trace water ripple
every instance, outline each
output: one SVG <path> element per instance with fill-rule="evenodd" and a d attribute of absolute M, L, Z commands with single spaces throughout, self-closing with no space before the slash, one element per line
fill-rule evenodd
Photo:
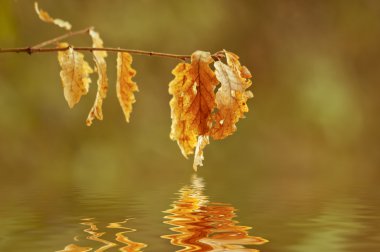
<path fill-rule="evenodd" d="M 249 251 L 253 252 L 259 250 L 246 246 L 260 245 L 269 241 L 260 237 L 251 236 L 247 233 L 252 227 L 238 225 L 239 221 L 233 220 L 236 216 L 236 209 L 231 204 L 210 202 L 204 194 L 204 184 L 201 178 L 194 176 L 192 180 L 191 185 L 182 187 L 178 192 L 179 198 L 170 206 L 173 207 L 163 212 L 168 214 L 165 219 L 164 223 L 173 226 L 169 229 L 176 233 L 161 236 L 162 238 L 169 239 L 172 245 L 183 247 L 179 251 L 236 251 Z"/>

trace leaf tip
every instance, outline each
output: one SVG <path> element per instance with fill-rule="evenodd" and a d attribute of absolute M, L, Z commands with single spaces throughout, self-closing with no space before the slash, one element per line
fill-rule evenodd
<path fill-rule="evenodd" d="M 198 170 L 197 165 L 193 165 L 193 169 L 196 173 Z"/>
<path fill-rule="evenodd" d="M 86 125 L 86 126 L 90 127 L 92 124 L 92 120 L 90 119 L 86 119 L 86 123 L 85 121 Z"/>

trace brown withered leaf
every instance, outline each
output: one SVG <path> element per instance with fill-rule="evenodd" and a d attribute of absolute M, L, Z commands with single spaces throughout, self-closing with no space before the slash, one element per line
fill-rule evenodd
<path fill-rule="evenodd" d="M 203 151 L 207 144 L 209 144 L 209 136 L 208 136 L 200 135 L 202 136 L 198 136 L 198 142 L 197 140 L 196 148 L 194 156 L 193 168 L 196 172 L 198 167 L 199 166 L 203 166 L 203 162 L 204 158 Z"/>
<path fill-rule="evenodd" d="M 102 107 L 103 101 L 106 97 L 108 89 L 107 67 L 105 59 L 107 57 L 107 53 L 104 51 L 93 51 L 94 59 L 96 67 L 98 73 L 98 77 L 97 86 L 98 86 L 96 98 L 93 106 L 90 111 L 86 121 L 87 126 L 91 126 L 93 120 L 96 118 L 99 120 L 103 120 L 103 116 Z M 103 42 L 98 33 L 92 29 L 90 29 L 89 33 L 91 37 L 93 42 L 91 47 L 99 48 L 103 48 Z"/>
<path fill-rule="evenodd" d="M 185 108 L 185 116 L 189 123 L 189 128 L 194 129 L 197 135 L 204 135 L 208 134 L 211 124 L 212 119 L 211 114 L 215 106 L 215 97 L 214 90 L 218 82 L 214 73 L 209 65 L 214 61 L 209 52 L 197 51 L 191 55 L 191 64 L 190 75 L 194 82 L 192 86 L 189 86 L 186 92 L 186 97 L 189 101 L 185 103 L 184 110 Z"/>
<path fill-rule="evenodd" d="M 194 149 L 196 145 L 197 141 L 197 136 L 194 130 L 190 127 L 185 115 L 185 107 L 189 100 L 187 95 L 189 89 L 192 94 L 192 88 L 194 81 L 190 74 L 191 65 L 186 63 L 180 63 L 173 69 L 172 73 L 175 77 L 169 84 L 169 93 L 173 96 L 170 102 L 172 123 L 171 127 L 170 138 L 178 143 L 179 146 L 183 155 L 187 158 L 187 155 L 194 153 Z"/>
<path fill-rule="evenodd" d="M 129 53 L 123 52 L 119 52 L 117 58 L 117 79 L 116 90 L 120 105 L 121 106 L 127 122 L 129 122 L 130 115 L 132 111 L 132 104 L 135 103 L 135 99 L 134 92 L 138 91 L 137 84 L 131 79 L 136 75 L 136 71 L 131 67 L 132 61 L 132 57 Z"/>
<path fill-rule="evenodd" d="M 61 67 L 60 75 L 64 91 L 64 96 L 70 108 L 74 108 L 72 107 L 80 101 L 81 96 L 87 94 L 89 89 L 89 85 L 91 81 L 88 74 L 94 73 L 92 69 L 89 65 L 87 61 L 84 60 L 84 55 L 81 53 L 74 50 L 73 48 L 69 47 L 67 50 L 58 52 L 58 60 Z M 70 45 L 67 43 L 59 43 L 58 48 L 65 48 Z"/>
<path fill-rule="evenodd" d="M 217 111 L 213 116 L 215 122 L 211 130 L 211 136 L 215 139 L 222 139 L 232 134 L 236 131 L 236 124 L 240 118 L 244 118 L 244 113 L 248 111 L 247 100 L 253 97 L 252 92 L 245 90 L 251 86 L 251 81 L 247 78 L 251 78 L 251 75 L 246 67 L 240 65 L 239 58 L 238 56 L 232 53 L 225 51 L 228 66 L 220 61 L 214 62 L 216 77 L 222 83 L 216 94 Z"/>
<path fill-rule="evenodd" d="M 38 4 L 36 1 L 34 4 L 35 10 L 39 18 L 43 21 L 48 23 L 52 23 L 58 26 L 67 30 L 71 30 L 72 25 L 68 22 L 57 18 L 55 19 L 50 16 L 47 12 L 41 9 L 39 9 Z"/>

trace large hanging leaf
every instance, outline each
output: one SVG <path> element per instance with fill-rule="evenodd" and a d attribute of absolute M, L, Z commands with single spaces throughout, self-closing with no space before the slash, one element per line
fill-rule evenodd
<path fill-rule="evenodd" d="M 103 101 L 106 97 L 108 89 L 107 67 L 105 59 L 107 57 L 107 53 L 104 51 L 93 51 L 94 59 L 96 67 L 98 73 L 98 77 L 97 86 L 98 86 L 96 98 L 93 106 L 90 111 L 86 121 L 87 126 L 90 126 L 95 118 L 99 120 L 103 120 L 103 116 L 102 107 Z M 91 29 L 90 29 L 89 33 L 91 37 L 93 42 L 92 47 L 97 48 L 103 48 L 103 42 L 98 33 Z"/>
<path fill-rule="evenodd" d="M 186 118 L 186 112 L 185 107 L 187 107 L 189 103 L 189 97 L 188 93 L 190 93 L 190 97 L 192 97 L 194 81 L 190 74 L 191 65 L 186 63 L 180 63 L 173 69 L 172 73 L 175 77 L 169 84 L 169 93 L 173 96 L 170 102 L 172 123 L 171 127 L 170 138 L 173 140 L 177 141 L 183 155 L 187 158 L 187 155 L 192 154 L 197 142 L 197 136 L 194 130 L 190 128 L 190 124 Z"/>
<path fill-rule="evenodd" d="M 52 23 L 58 26 L 67 30 L 71 30 L 72 25 L 68 22 L 57 18 L 55 19 L 50 16 L 47 12 L 41 9 L 39 9 L 38 4 L 36 1 L 34 4 L 35 10 L 39 18 L 43 21 L 48 23 Z"/>
<path fill-rule="evenodd" d="M 220 61 L 214 62 L 216 77 L 222 83 L 216 94 L 217 112 L 213 116 L 215 121 L 211 131 L 211 136 L 215 139 L 222 139 L 232 134 L 236 131 L 236 124 L 239 119 L 244 117 L 244 113 L 248 111 L 247 100 L 253 97 L 253 95 L 250 91 L 246 91 L 247 88 L 251 86 L 251 81 L 247 78 L 251 78 L 251 74 L 249 73 L 248 69 L 240 65 L 239 58 L 237 55 L 229 52 L 225 52 L 228 66 Z"/>
<path fill-rule="evenodd" d="M 84 60 L 84 56 L 82 53 L 75 51 L 71 46 L 66 50 L 58 52 L 58 60 L 61 67 L 60 75 L 64 91 L 64 96 L 70 108 L 74 108 L 72 107 L 80 101 L 81 96 L 87 94 L 89 89 L 89 84 L 92 80 L 88 77 L 93 71 L 89 65 L 87 61 Z M 59 43 L 58 48 L 67 48 L 69 45 L 66 43 Z"/>
<path fill-rule="evenodd" d="M 127 122 L 129 122 L 130 115 L 132 111 L 132 104 L 135 103 L 135 99 L 134 92 L 138 91 L 137 84 L 131 79 L 136 75 L 136 71 L 131 67 L 132 61 L 132 57 L 129 53 L 123 52 L 119 52 L 117 58 L 117 80 L 116 89 L 118 98 Z"/>
<path fill-rule="evenodd" d="M 208 141 L 209 130 L 212 125 L 212 112 L 215 106 L 215 97 L 214 90 L 218 82 L 214 73 L 209 65 L 214 61 L 209 52 L 197 51 L 191 55 L 191 64 L 183 63 L 178 64 L 172 73 L 175 75 L 175 79 L 169 84 L 169 92 L 173 97 L 170 103 L 171 108 L 172 124 L 170 137 L 178 143 L 182 153 L 186 157 L 190 154 L 194 153 L 194 148 L 196 147 L 196 154 L 194 157 L 194 170 L 198 165 L 202 165 L 203 153 L 203 149 Z"/>
<path fill-rule="evenodd" d="M 198 166 L 202 166 L 203 154 L 203 150 L 208 143 L 208 136 L 210 128 L 212 124 L 212 116 L 211 114 L 215 107 L 215 97 L 214 90 L 218 82 L 214 73 L 209 65 L 214 61 L 209 52 L 197 51 L 192 54 L 190 75 L 194 83 L 188 96 L 189 100 L 185 104 L 185 115 L 189 124 L 188 123 L 188 128 L 194 130 L 196 135 L 199 136 L 195 154 L 193 167 L 196 171 Z"/>

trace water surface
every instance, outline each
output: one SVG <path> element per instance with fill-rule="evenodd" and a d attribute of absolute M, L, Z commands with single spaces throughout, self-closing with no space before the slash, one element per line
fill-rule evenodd
<path fill-rule="evenodd" d="M 96 178 L 96 187 L 91 182 L 91 175 L 79 183 L 70 176 L 57 184 L 44 177 L 17 184 L 14 177 L 11 181 L 2 180 L 2 202 L 0 209 L 1 228 L 0 233 L 0 251 L 7 251 L 356 251 L 361 250 L 376 251 L 379 247 L 380 235 L 379 228 L 379 201 L 378 192 L 369 184 L 361 183 L 359 178 L 354 184 L 349 184 L 356 179 L 346 175 L 345 180 L 349 186 L 344 187 L 341 181 L 337 184 L 325 177 L 323 173 L 312 176 L 291 177 L 260 174 L 254 177 L 252 172 L 245 172 L 238 176 L 231 171 L 215 179 L 211 171 L 204 174 L 178 174 L 160 181 L 155 177 L 143 181 L 140 176 L 125 178 L 125 183 L 108 184 L 108 178 Z"/>

